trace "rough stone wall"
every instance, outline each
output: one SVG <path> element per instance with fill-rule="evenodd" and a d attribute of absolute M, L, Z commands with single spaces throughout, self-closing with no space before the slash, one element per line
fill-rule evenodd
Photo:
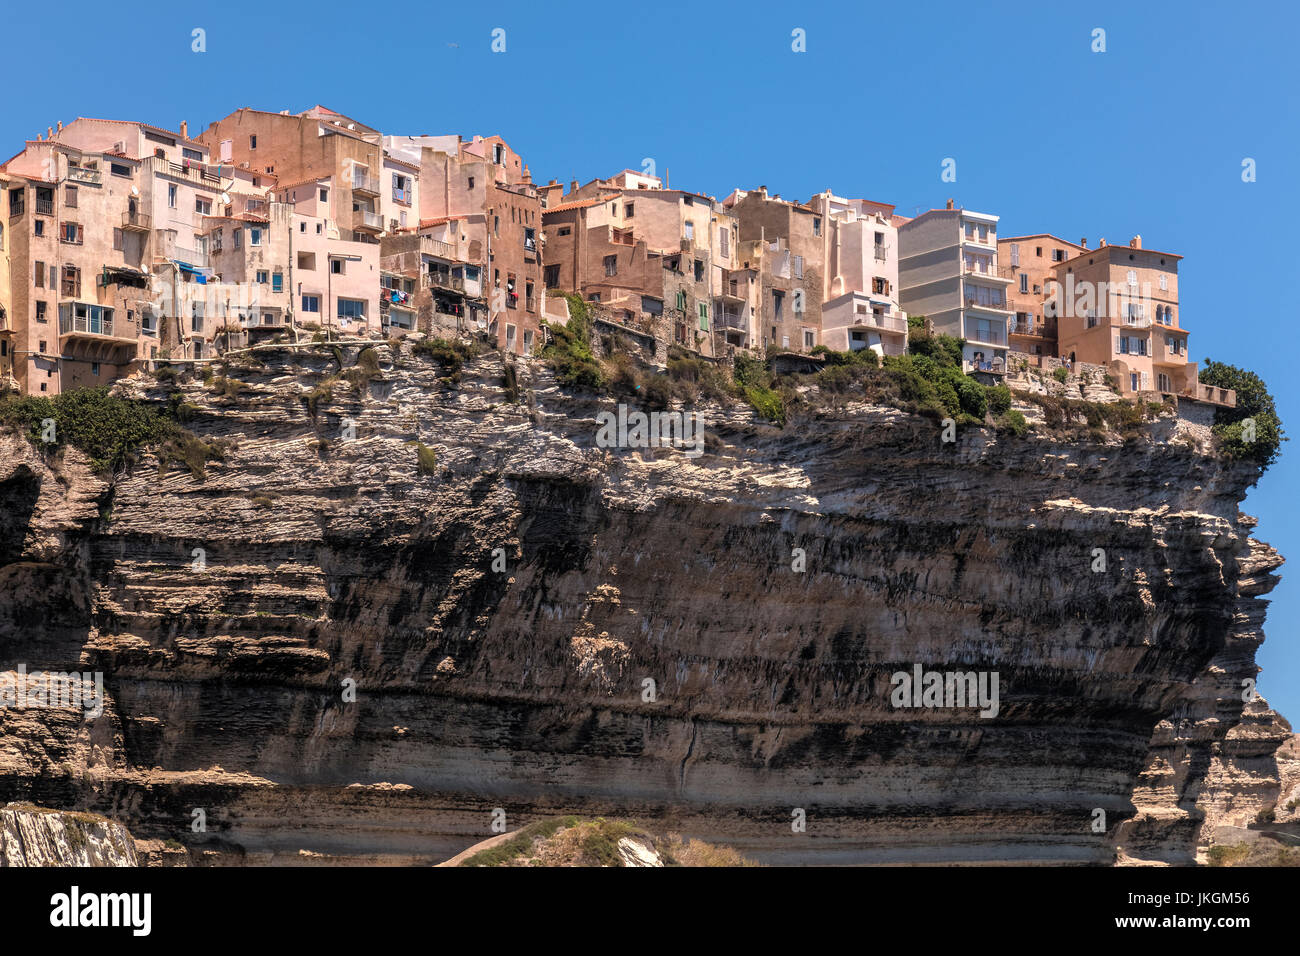
<path fill-rule="evenodd" d="M 784 430 L 757 423 L 747 405 L 705 409 L 708 454 L 597 448 L 595 413 L 613 402 L 563 393 L 537 362 L 519 362 L 523 402 L 507 402 L 497 354 L 467 364 L 459 388 L 438 384 L 446 369 L 406 352 L 361 394 L 339 386 L 311 416 L 300 397 L 331 369 L 328 354 L 262 355 L 266 368 L 236 371 L 253 390 L 233 401 L 195 381 L 179 388 L 200 411 L 191 428 L 227 446 L 204 480 L 145 461 L 111 485 L 90 475 L 75 449 L 47 461 L 20 436 L 0 435 L 0 478 L 8 506 L 0 534 L 0 662 L 103 671 L 109 702 L 96 721 L 52 710 L 1 711 L 0 797 L 112 812 L 143 839 L 176 839 L 248 862 L 437 862 L 489 835 L 492 809 L 504 808 L 511 826 L 561 811 L 645 817 L 768 862 L 1191 862 L 1215 797 L 1212 774 L 1241 718 L 1240 679 L 1252 677 L 1267 593 L 1280 560 L 1237 509 L 1253 472 L 1198 453 L 1154 426 L 1145 441 L 1069 443 L 969 429 L 945 446 L 930 420 L 871 405 L 796 413 Z M 968 709 L 894 709 L 890 675 L 915 665 L 999 673 L 1001 709 L 989 720 Z M 436 475 L 418 472 L 415 440 L 437 453 Z M 131 381 L 120 388 L 163 400 L 169 390 Z M 206 808 L 209 833 L 190 833 L 193 808 Z M 808 832 L 791 832 L 792 809 L 807 812 Z M 356 440 L 339 441 L 343 416 L 357 422 Z M 1107 552 L 1106 573 L 1092 571 L 1095 548 Z M 358 684 L 355 704 L 341 697 L 346 679 Z M 1106 811 L 1105 832 L 1093 832 L 1094 809 Z M 1266 740 L 1253 758 L 1267 775 Z"/>

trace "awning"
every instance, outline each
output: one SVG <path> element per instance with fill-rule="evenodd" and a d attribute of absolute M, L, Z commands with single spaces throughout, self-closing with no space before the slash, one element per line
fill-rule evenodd
<path fill-rule="evenodd" d="M 181 271 L 187 274 L 195 276 L 196 280 L 199 284 L 206 284 L 208 279 L 211 274 L 211 270 L 195 266 L 179 260 L 171 260 Z"/>

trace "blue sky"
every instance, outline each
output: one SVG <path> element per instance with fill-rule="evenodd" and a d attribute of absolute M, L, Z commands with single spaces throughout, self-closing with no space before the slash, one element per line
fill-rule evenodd
<path fill-rule="evenodd" d="M 1181 321 L 1191 332 L 1191 356 L 1240 364 L 1263 375 L 1300 442 L 1300 393 L 1296 341 L 1283 332 L 1297 306 L 1285 297 L 1297 278 L 1288 237 L 1300 224 L 1296 4 L 1239 2 L 1200 9 L 1191 3 L 816 3 L 493 4 L 370 5 L 324 0 L 310 5 L 234 2 L 215 4 L 140 3 L 111 11 L 101 4 L 61 3 L 57 24 L 43 7 L 18 4 L 4 18 L 9 67 L 0 126 L 6 157 L 47 127 L 80 115 L 143 120 L 173 129 L 185 118 L 193 132 L 240 106 L 298 111 L 319 102 L 391 133 L 500 133 L 526 158 L 537 180 L 586 180 L 651 160 L 674 184 L 722 197 L 734 187 L 766 186 L 785 197 L 804 199 L 822 189 L 895 203 L 905 215 L 954 197 L 962 206 L 1001 215 L 1003 235 L 1039 232 L 1122 242 L 1139 233 L 1147 247 L 1180 253 Z M 1260 688 L 1273 705 L 1300 723 L 1300 563 L 1275 591 L 1262 650 Z M 1300 562 L 1300 522 L 1295 505 L 1300 444 L 1292 442 L 1243 507 L 1260 518 L 1257 535 Z M 1257 182 L 1242 183 L 1240 164 L 1248 156 L 1257 162 Z M 956 159 L 957 182 L 940 182 L 943 159 Z M 807 52 L 791 52 L 791 31 L 806 30 Z M 206 30 L 206 53 L 191 51 L 193 29 Z M 490 51 L 493 29 L 505 29 L 505 53 Z M 1106 30 L 1106 53 L 1091 52 L 1095 28 Z"/>

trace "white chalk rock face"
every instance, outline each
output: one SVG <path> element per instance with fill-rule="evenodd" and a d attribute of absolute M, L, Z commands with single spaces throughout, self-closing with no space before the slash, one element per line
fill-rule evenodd
<path fill-rule="evenodd" d="M 128 867 L 138 865 L 133 838 L 124 826 L 93 814 L 54 811 L 29 805 L 12 804 L 0 811 L 0 866 L 17 867 Z"/>

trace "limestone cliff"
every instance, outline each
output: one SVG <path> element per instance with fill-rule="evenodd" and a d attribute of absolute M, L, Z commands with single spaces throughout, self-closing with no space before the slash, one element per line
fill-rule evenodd
<path fill-rule="evenodd" d="M 0 810 L 0 866 L 14 867 L 37 866 L 121 867 L 138 865 L 133 838 L 123 825 L 91 814 L 58 812 L 30 806 L 12 805 Z"/>
<path fill-rule="evenodd" d="M 21 436 L 0 435 L 0 666 L 103 671 L 108 703 L 97 719 L 58 709 L 0 711 L 0 797 L 110 812 L 143 838 L 177 840 L 243 862 L 440 861 L 491 835 L 492 810 L 504 809 L 511 829 L 537 816 L 572 813 L 649 819 L 763 862 L 1193 862 L 1225 756 L 1241 750 L 1242 678 L 1255 677 L 1265 600 L 1281 560 L 1237 510 L 1254 469 L 1218 460 L 1177 438 L 1178 421 L 1166 417 L 1135 441 L 1070 442 L 967 428 L 946 445 L 931 419 L 862 404 L 797 414 L 783 429 L 756 422 L 748 406 L 707 409 L 708 453 L 598 449 L 594 414 L 610 401 L 563 392 L 540 364 L 520 364 L 521 403 L 510 402 L 496 353 L 472 361 L 454 387 L 435 361 L 382 347 L 381 379 L 311 393 L 333 362 L 328 353 L 275 353 L 237 374 L 248 390 L 233 399 L 204 384 L 124 383 L 125 392 L 164 400 L 175 387 L 197 410 L 191 429 L 226 446 L 202 480 L 146 461 L 111 481 L 93 477 L 74 448 L 48 461 Z M 998 672 L 1000 711 L 894 709 L 890 675 L 914 667 Z M 1251 741 L 1263 777 L 1281 735 Z M 416 441 L 437 454 L 433 475 L 418 470 Z"/>

